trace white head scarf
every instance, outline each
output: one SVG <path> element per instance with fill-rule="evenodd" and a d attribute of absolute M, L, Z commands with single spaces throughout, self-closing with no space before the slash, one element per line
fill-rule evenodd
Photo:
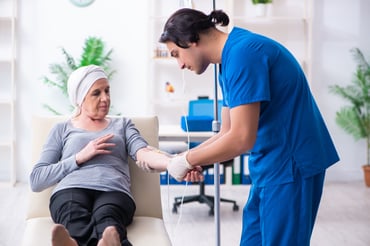
<path fill-rule="evenodd" d="M 76 108 L 80 107 L 87 93 L 96 80 L 103 78 L 107 79 L 107 75 L 105 73 L 103 69 L 98 66 L 94 65 L 89 65 L 85 66 L 79 68 L 72 72 L 68 80 L 67 87 L 70 103 Z"/>

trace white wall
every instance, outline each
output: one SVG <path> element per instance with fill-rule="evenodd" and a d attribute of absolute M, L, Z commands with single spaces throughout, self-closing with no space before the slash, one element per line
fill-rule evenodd
<path fill-rule="evenodd" d="M 112 106 L 124 115 L 145 115 L 148 107 L 147 98 L 147 62 L 148 56 L 147 27 L 147 1 L 130 1 L 128 6 L 128 1 L 112 0 L 97 0 L 90 6 L 86 8 L 79 8 L 72 5 L 69 0 L 50 1 L 46 0 L 18 0 L 18 50 L 17 73 L 17 146 L 16 155 L 18 180 L 28 180 L 28 173 L 31 165 L 30 160 L 31 118 L 33 114 L 51 114 L 40 105 L 46 102 L 54 106 L 60 100 L 64 100 L 58 91 L 44 85 L 40 79 L 43 75 L 50 75 L 48 67 L 50 63 L 65 61 L 60 50 L 61 45 L 75 57 L 80 57 L 84 40 L 89 36 L 101 37 L 109 48 L 113 48 L 112 66 L 117 72 L 111 82 L 112 94 Z"/>
<path fill-rule="evenodd" d="M 18 0 L 19 8 L 18 31 L 17 90 L 17 146 L 16 155 L 18 180 L 25 182 L 28 178 L 28 173 L 31 165 L 30 158 L 31 120 L 32 114 L 44 114 L 48 113 L 41 107 L 42 102 L 57 101 L 59 92 L 54 91 L 42 84 L 40 77 L 44 75 L 49 75 L 48 65 L 63 59 L 58 47 L 62 46 L 69 51 L 77 58 L 80 54 L 85 37 L 92 36 L 102 37 L 108 47 L 113 48 L 113 67 L 118 71 L 111 82 L 113 97 L 113 106 L 125 115 L 144 115 L 148 113 L 147 76 L 148 52 L 153 52 L 148 49 L 147 10 L 148 1 L 131 1 L 113 0 L 96 0 L 94 4 L 86 8 L 75 7 L 67 0 L 52 1 L 44 0 Z M 335 83 L 345 84 L 349 81 L 355 65 L 348 50 L 353 47 L 360 47 L 370 58 L 370 33 L 368 29 L 370 18 L 368 14 L 370 10 L 370 0 L 314 0 L 314 31 L 312 89 L 338 149 L 341 159 L 340 164 L 328 170 L 328 180 L 362 180 L 362 173 L 360 167 L 365 161 L 365 148 L 364 141 L 355 142 L 334 123 L 335 111 L 343 104 L 342 100 L 328 92 L 328 85 Z"/>
<path fill-rule="evenodd" d="M 365 163 L 366 155 L 366 148 L 364 140 L 356 142 L 346 133 L 335 124 L 335 113 L 345 102 L 337 96 L 329 93 L 328 86 L 334 84 L 338 84 L 345 85 L 350 82 L 355 67 L 355 63 L 349 50 L 354 47 L 359 47 L 366 55 L 370 60 L 370 34 L 368 27 L 370 23 L 370 1 L 366 0 L 353 0 L 349 1 L 345 0 L 315 0 L 314 19 L 314 24 L 313 65 L 312 89 L 323 114 L 338 150 L 341 160 L 338 165 L 333 167 L 328 170 L 328 179 L 343 180 L 362 180 L 362 176 L 361 165 Z"/>

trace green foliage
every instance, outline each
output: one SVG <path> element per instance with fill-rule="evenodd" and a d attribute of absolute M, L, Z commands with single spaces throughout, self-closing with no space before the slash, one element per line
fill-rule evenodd
<path fill-rule="evenodd" d="M 356 71 L 355 71 L 350 85 L 344 86 L 334 85 L 329 87 L 331 92 L 340 96 L 350 103 L 350 105 L 342 107 L 336 114 L 336 121 L 339 126 L 354 137 L 355 140 L 366 139 L 367 145 L 367 164 L 370 165 L 370 67 L 369 63 L 365 58 L 361 50 L 357 48 L 353 48 L 351 51 L 353 55 L 354 59 L 357 63 Z"/>
<path fill-rule="evenodd" d="M 60 90 L 63 95 L 68 99 L 67 84 L 68 79 L 70 74 L 75 70 L 80 67 L 93 64 L 99 66 L 103 68 L 107 74 L 108 78 L 111 79 L 115 71 L 110 68 L 111 55 L 113 50 L 111 49 L 106 52 L 105 45 L 101 38 L 93 37 L 89 37 L 84 41 L 83 51 L 81 55 L 80 59 L 77 60 L 71 55 L 63 48 L 60 49 L 65 59 L 65 61 L 61 63 L 53 63 L 49 65 L 49 70 L 52 75 L 54 75 L 54 79 L 51 79 L 45 75 L 42 79 L 43 83 L 49 86 L 54 87 Z M 44 108 L 57 115 L 63 114 L 51 106 L 47 104 L 43 104 Z M 68 109 L 69 113 L 73 110 L 73 106 L 69 104 Z"/>
<path fill-rule="evenodd" d="M 272 0 L 252 0 L 252 3 L 255 4 L 265 4 L 272 3 Z"/>

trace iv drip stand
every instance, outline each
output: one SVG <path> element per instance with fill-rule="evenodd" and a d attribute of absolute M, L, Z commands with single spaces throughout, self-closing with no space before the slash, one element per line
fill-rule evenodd
<path fill-rule="evenodd" d="M 215 189 L 214 202 L 214 214 L 216 241 L 216 246 L 220 246 L 220 176 L 219 163 L 214 163 L 214 185 Z M 212 130 L 215 134 L 219 132 L 220 128 L 220 125 L 218 111 L 218 91 L 217 87 L 218 85 L 217 81 L 218 75 L 217 68 L 217 64 L 214 64 L 214 115 L 214 119 L 212 123 Z M 213 10 L 217 9 L 216 8 L 216 5 L 215 0 L 213 0 Z"/>

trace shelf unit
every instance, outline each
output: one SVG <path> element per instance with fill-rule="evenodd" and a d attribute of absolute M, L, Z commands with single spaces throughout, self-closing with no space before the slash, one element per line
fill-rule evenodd
<path fill-rule="evenodd" d="M 180 70 L 176 60 L 167 56 L 166 47 L 157 42 L 163 29 L 165 22 L 170 15 L 178 9 L 182 7 L 191 7 L 202 11 L 208 15 L 213 8 L 213 4 L 212 0 L 195 0 L 191 1 L 183 0 L 174 1 L 162 0 L 151 0 L 149 4 L 149 13 L 148 26 L 150 42 L 149 75 L 149 84 L 151 108 L 151 113 L 158 115 L 160 124 L 179 124 L 181 116 L 187 113 L 187 105 L 189 100 L 195 99 L 199 96 L 207 96 L 212 99 L 214 96 L 214 66 L 211 64 L 203 75 L 197 75 L 190 71 L 184 70 Z M 235 26 L 245 28 L 251 31 L 265 35 L 274 39 L 286 46 L 293 54 L 301 64 L 309 81 L 311 76 L 311 58 L 312 0 L 273 0 L 273 4 L 270 6 L 266 16 L 256 16 L 255 11 L 255 7 L 252 3 L 252 0 L 218 0 L 216 3 L 216 9 L 222 9 L 229 15 L 230 22 L 227 28 L 221 30 L 228 32 Z M 167 81 L 174 85 L 175 93 L 166 93 L 165 88 L 165 84 Z M 217 97 L 222 98 L 220 91 Z"/>
<path fill-rule="evenodd" d="M 212 8 L 212 1 L 198 0 L 189 1 L 183 0 L 174 1 L 162 0 L 150 0 L 149 5 L 149 13 L 148 26 L 150 42 L 149 43 L 150 58 L 149 59 L 149 84 L 151 108 L 150 111 L 159 117 L 159 123 L 167 125 L 180 125 L 181 116 L 187 115 L 188 100 L 196 99 L 200 96 L 207 96 L 212 99 L 214 96 L 214 69 L 211 64 L 201 76 L 197 75 L 190 71 L 186 70 L 180 70 L 175 59 L 168 57 L 165 47 L 157 42 L 163 30 L 164 25 L 168 17 L 179 8 L 184 7 L 188 7 L 187 3 L 192 2 L 191 7 L 207 12 Z M 165 93 L 165 82 L 170 82 L 175 88 L 174 93 Z"/>
<path fill-rule="evenodd" d="M 16 173 L 14 153 L 15 145 L 15 72 L 16 50 L 16 12 L 17 8 L 16 4 L 16 0 L 0 0 L 0 183 L 5 183 L 14 185 L 16 181 Z"/>

